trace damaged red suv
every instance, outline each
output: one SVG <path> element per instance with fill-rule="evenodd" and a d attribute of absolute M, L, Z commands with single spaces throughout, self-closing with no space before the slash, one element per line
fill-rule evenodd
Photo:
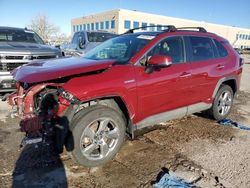
<path fill-rule="evenodd" d="M 55 60 L 41 61 L 22 66 L 13 72 L 13 76 L 16 81 L 17 91 L 8 97 L 8 103 L 16 107 L 16 115 L 21 117 L 20 128 L 27 134 L 22 144 L 45 142 L 51 138 L 55 141 L 54 146 L 62 153 L 64 146 L 74 159 L 79 164 L 87 166 L 98 166 L 112 159 L 121 147 L 126 133 L 133 138 L 135 130 L 150 126 L 160 122 L 182 117 L 196 112 L 207 111 L 215 120 L 220 120 L 226 117 L 231 111 L 234 97 L 239 88 L 243 61 L 231 46 L 227 40 L 215 34 L 207 32 L 204 28 L 176 28 L 172 26 L 165 26 L 166 30 L 159 32 L 133 32 L 137 29 L 130 30 L 124 34 L 107 41 L 90 51 L 82 58 L 67 58 Z"/>

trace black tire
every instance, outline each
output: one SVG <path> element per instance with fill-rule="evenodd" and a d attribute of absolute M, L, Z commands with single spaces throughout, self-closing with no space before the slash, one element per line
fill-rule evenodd
<path fill-rule="evenodd" d="M 208 112 L 211 117 L 216 120 L 219 121 L 227 117 L 231 111 L 233 105 L 234 93 L 231 87 L 223 84 L 219 89 L 216 95 L 211 108 Z M 221 97 L 226 93 L 228 93 L 229 97 L 230 97 L 231 101 L 228 101 L 228 105 L 224 105 L 226 106 L 225 109 L 227 108 L 227 111 L 226 109 L 224 114 L 222 109 L 220 109 L 220 108 L 222 104 L 220 96 Z M 230 106 L 228 109 L 227 106 Z"/>
<path fill-rule="evenodd" d="M 79 164 L 90 167 L 97 166 L 101 165 L 109 161 L 114 157 L 121 147 L 125 138 L 125 133 L 126 127 L 125 122 L 125 118 L 122 114 L 111 108 L 101 105 L 94 105 L 96 106 L 91 106 L 77 113 L 76 118 L 74 119 L 70 128 L 73 138 L 73 145 L 71 153 L 72 159 Z M 92 146 L 97 147 L 90 154 L 86 152 L 88 147 L 94 148 Z M 112 135 L 111 131 L 115 132 L 115 137 L 111 139 L 107 135 Z M 100 124 L 105 121 L 108 122 L 107 125 L 103 126 L 102 129 Z M 82 143 L 85 139 L 90 143 L 85 145 Z M 91 132 L 91 136 L 88 136 L 87 133 L 91 128 Z M 93 129 L 93 126 L 97 126 L 96 133 Z M 93 132 L 95 136 L 92 136 Z M 105 131 L 103 128 L 105 126 Z M 100 153 L 98 156 L 98 152 Z"/>

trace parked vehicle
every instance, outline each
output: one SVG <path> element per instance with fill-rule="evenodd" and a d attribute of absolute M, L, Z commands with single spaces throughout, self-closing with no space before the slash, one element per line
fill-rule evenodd
<path fill-rule="evenodd" d="M 103 42 L 109 39 L 117 36 L 117 34 L 112 33 L 104 31 L 78 31 L 80 32 L 75 32 L 73 37 L 71 43 L 63 47 L 63 45 L 61 48 L 66 56 L 82 56 L 90 50 Z"/>
<path fill-rule="evenodd" d="M 7 92 L 15 90 L 15 82 L 11 76 L 10 72 L 16 68 L 22 65 L 33 62 L 35 60 L 40 60 L 45 59 L 56 58 L 61 57 L 61 51 L 57 49 L 44 44 L 43 40 L 32 30 L 10 27 L 0 27 L 0 92 Z"/>
<path fill-rule="evenodd" d="M 245 49 L 241 49 L 241 54 L 250 54 L 250 48 L 243 48 Z"/>
<path fill-rule="evenodd" d="M 111 160 L 119 150 L 124 140 L 126 132 L 132 139 L 136 130 L 162 122 L 181 117 L 197 112 L 207 111 L 215 120 L 220 120 L 228 116 L 232 108 L 234 98 L 239 88 L 242 71 L 243 60 L 225 39 L 212 33 L 207 32 L 204 28 L 176 28 L 172 26 L 166 26 L 166 30 L 159 32 L 140 32 L 134 33 L 134 29 L 130 30 L 125 34 L 108 40 L 87 53 L 83 58 L 70 58 L 47 61 L 25 65 L 13 72 L 13 76 L 17 82 L 17 92 L 8 98 L 9 103 L 17 108 L 16 115 L 22 118 L 20 125 L 22 131 L 26 132 L 25 144 L 28 139 L 30 144 L 42 140 L 47 141 L 49 135 L 56 140 L 55 144 L 59 152 L 62 152 L 64 145 L 76 162 L 86 166 L 96 166 L 101 165 Z"/>

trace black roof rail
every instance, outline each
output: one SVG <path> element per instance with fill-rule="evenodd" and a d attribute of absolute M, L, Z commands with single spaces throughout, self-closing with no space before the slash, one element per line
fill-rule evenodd
<path fill-rule="evenodd" d="M 200 32 L 207 32 L 205 28 L 201 27 L 178 27 L 180 28 L 176 28 L 176 30 L 181 30 L 192 29 L 196 29 Z"/>
<path fill-rule="evenodd" d="M 159 27 L 167 27 L 167 29 L 161 30 L 167 32 L 172 32 L 176 31 L 176 27 L 173 25 L 155 25 L 153 26 L 144 26 L 136 28 L 130 29 L 123 34 L 135 33 L 134 32 L 134 30 L 144 29 L 144 28 Z"/>

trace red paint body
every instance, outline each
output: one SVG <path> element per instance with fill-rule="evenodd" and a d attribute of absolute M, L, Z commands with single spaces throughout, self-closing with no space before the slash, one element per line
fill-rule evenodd
<path fill-rule="evenodd" d="M 229 44 L 224 44 L 229 54 L 226 58 L 216 58 L 201 62 L 189 62 L 181 64 L 177 64 L 154 72 L 150 74 L 145 73 L 145 67 L 134 65 L 147 51 L 159 41 L 170 36 L 207 36 L 222 41 L 226 40 L 216 35 L 211 33 L 183 31 L 178 32 L 168 32 L 158 35 L 144 47 L 132 58 L 128 64 L 122 65 L 115 65 L 113 61 L 97 61 L 81 58 L 77 59 L 69 58 L 31 64 L 24 66 L 14 72 L 14 79 L 20 82 L 33 83 L 38 83 L 42 85 L 47 82 L 53 82 L 54 79 L 71 76 L 71 78 L 62 85 L 63 89 L 71 93 L 81 101 L 89 101 L 97 98 L 117 96 L 123 100 L 128 110 L 131 121 L 134 124 L 152 115 L 171 110 L 199 102 L 212 103 L 213 99 L 212 95 L 219 80 L 225 77 L 236 77 L 237 88 L 239 85 L 242 69 L 238 64 L 240 57 Z M 32 96 L 36 94 L 40 90 L 31 89 L 33 93 L 27 93 L 24 101 L 25 109 L 24 113 L 26 113 L 26 106 L 32 103 Z M 68 105 L 60 105 L 58 115 L 66 109 Z M 105 69 L 104 72 L 97 74 L 88 74 L 86 73 Z M 218 68 L 223 65 L 223 69 Z"/>

